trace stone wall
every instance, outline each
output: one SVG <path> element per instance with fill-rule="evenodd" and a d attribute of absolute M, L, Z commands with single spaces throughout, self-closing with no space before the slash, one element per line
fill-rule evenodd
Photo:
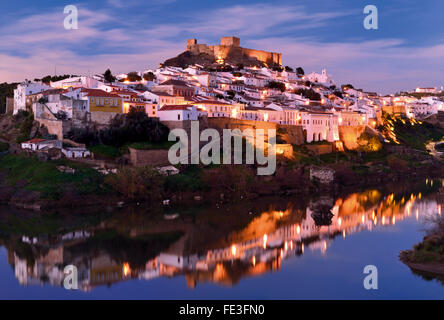
<path fill-rule="evenodd" d="M 306 148 L 310 151 L 317 155 L 319 155 L 331 153 L 333 152 L 333 145 L 331 144 L 324 144 L 320 145 L 306 145 Z"/>
<path fill-rule="evenodd" d="M 14 105 L 14 98 L 10 97 L 6 97 L 6 103 L 5 114 L 11 114 L 13 113 Z"/>
<path fill-rule="evenodd" d="M 335 171 L 333 169 L 325 167 L 311 167 L 310 170 L 310 180 L 313 181 L 318 180 L 320 183 L 325 184 L 329 184 L 333 182 L 334 180 Z"/>
<path fill-rule="evenodd" d="M 111 119 L 115 117 L 118 113 L 111 112 L 107 112 L 97 111 L 95 112 L 91 112 L 91 121 L 97 123 L 95 124 L 103 125 L 107 125 L 109 124 Z"/>
<path fill-rule="evenodd" d="M 137 150 L 129 147 L 130 155 L 130 161 L 132 165 L 137 166 L 165 166 L 169 165 L 168 154 L 168 150 Z"/>
<path fill-rule="evenodd" d="M 301 145 L 305 143 L 305 140 L 303 132 L 303 127 L 301 126 L 289 125 L 278 125 L 278 128 L 281 128 L 286 132 L 281 134 L 282 139 L 286 141 L 287 143 L 297 145 Z"/>
<path fill-rule="evenodd" d="M 357 142 L 358 139 L 365 130 L 366 126 L 362 125 L 363 126 L 339 126 L 339 135 L 340 139 L 343 143 L 345 148 L 349 150 L 354 150 L 358 148 L 359 146 Z"/>
<path fill-rule="evenodd" d="M 187 42 L 187 50 L 194 54 L 198 54 L 203 53 L 213 55 L 217 59 L 225 59 L 235 60 L 241 62 L 245 57 L 258 60 L 269 65 L 276 64 L 282 65 L 282 54 L 280 53 L 270 52 L 259 50 L 244 48 L 240 47 L 240 39 L 235 37 L 223 37 L 221 41 L 220 45 L 207 46 L 206 44 L 198 44 L 196 39 L 189 39 Z"/>
<path fill-rule="evenodd" d="M 56 135 L 58 140 L 62 140 L 65 135 L 71 130 L 71 122 L 69 121 L 56 120 L 52 119 L 48 119 L 36 118 L 35 120 L 41 125 L 45 126 L 48 130 L 48 133 L 52 135 Z"/>

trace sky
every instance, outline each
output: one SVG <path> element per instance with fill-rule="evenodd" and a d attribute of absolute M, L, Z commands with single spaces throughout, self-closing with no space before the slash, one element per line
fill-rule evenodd
<path fill-rule="evenodd" d="M 197 38 L 199 43 L 218 44 L 222 36 L 236 36 L 241 38 L 242 47 L 279 52 L 283 53 L 283 64 L 293 67 L 302 67 L 306 73 L 319 72 L 325 67 L 337 84 L 351 83 L 356 87 L 385 94 L 427 86 L 440 87 L 444 85 L 444 1 L 440 0 L 281 0 L 277 1 L 201 0 L 67 0 L 0 0 L 0 82 L 12 82 L 43 77 L 49 74 L 80 74 L 84 75 L 102 73 L 109 67 L 114 74 L 157 68 L 158 64 L 183 52 L 188 38 Z M 375 5 L 378 10 L 378 30 L 368 30 L 363 27 L 365 5 Z M 64 8 L 68 5 L 75 5 L 78 9 L 78 30 L 68 30 L 64 29 Z"/>

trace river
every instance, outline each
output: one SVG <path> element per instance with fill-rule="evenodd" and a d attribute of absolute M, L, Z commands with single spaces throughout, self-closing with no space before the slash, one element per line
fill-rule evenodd
<path fill-rule="evenodd" d="M 92 212 L 29 213 L 4 207 L 0 209 L 0 299 L 440 299 L 444 298 L 444 285 L 437 280 L 415 274 L 398 259 L 399 251 L 409 249 L 422 240 L 428 217 L 441 214 L 441 206 L 444 202 L 439 192 L 443 185 L 443 181 L 426 179 L 413 184 L 389 186 L 336 196 L 322 195 L 311 199 L 289 198 L 269 198 L 219 207 L 198 206 L 191 208 L 174 208 L 152 209 L 142 206 L 118 209 L 103 209 Z M 365 290 L 363 283 L 366 276 L 363 271 L 367 265 L 376 266 L 378 273 L 378 290 Z M 69 265 L 76 267 L 78 290 L 65 290 L 64 285 L 64 268 Z"/>

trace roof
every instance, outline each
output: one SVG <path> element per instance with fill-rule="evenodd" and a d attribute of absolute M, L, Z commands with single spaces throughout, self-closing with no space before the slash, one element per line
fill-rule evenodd
<path fill-rule="evenodd" d="M 160 86 L 165 85 L 170 85 L 181 86 L 188 87 L 188 86 L 186 82 L 181 80 L 170 79 L 160 84 Z"/>
<path fill-rule="evenodd" d="M 86 96 L 99 97 L 118 98 L 122 98 L 116 94 L 107 92 L 99 89 L 96 89 L 82 88 L 82 92 L 86 92 L 87 93 Z"/>
<path fill-rule="evenodd" d="M 35 144 L 40 143 L 46 141 L 45 139 L 35 138 L 36 139 L 32 139 L 28 141 L 22 143 L 33 143 Z"/>
<path fill-rule="evenodd" d="M 193 106 L 191 105 L 164 105 L 163 107 L 158 110 L 161 111 L 165 111 L 182 110 L 189 110 L 188 108 Z"/>
<path fill-rule="evenodd" d="M 201 101 L 196 101 L 196 104 L 205 104 L 222 105 L 230 105 L 230 104 L 223 102 L 215 100 L 203 100 Z"/>

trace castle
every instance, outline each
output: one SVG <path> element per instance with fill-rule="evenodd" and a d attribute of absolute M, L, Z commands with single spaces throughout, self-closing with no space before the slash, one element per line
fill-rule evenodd
<path fill-rule="evenodd" d="M 198 44 L 196 39 L 189 39 L 187 42 L 187 51 L 195 55 L 202 54 L 207 54 L 211 56 L 214 56 L 218 63 L 222 63 L 227 60 L 239 62 L 239 63 L 250 62 L 256 60 L 263 63 L 265 66 L 282 65 L 282 54 L 280 53 L 269 52 L 258 50 L 243 48 L 240 45 L 240 38 L 234 37 L 222 37 L 220 45 L 209 46 L 205 44 Z"/>

